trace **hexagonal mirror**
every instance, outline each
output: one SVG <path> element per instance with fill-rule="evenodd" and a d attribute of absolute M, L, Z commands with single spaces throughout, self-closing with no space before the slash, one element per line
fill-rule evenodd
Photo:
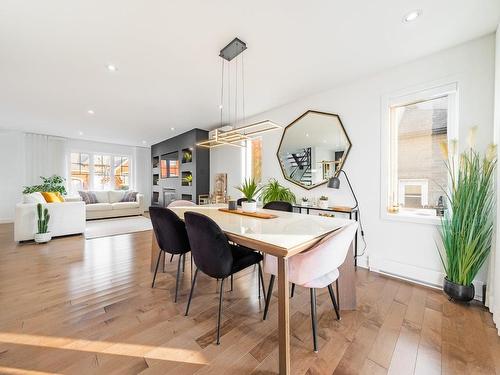
<path fill-rule="evenodd" d="M 339 116 L 335 114 L 313 111 L 308 111 L 285 128 L 282 137 L 277 153 L 278 159 L 285 178 L 290 181 L 306 189 L 311 189 L 325 183 L 340 171 L 345 161 L 351 147 L 351 143 Z"/>

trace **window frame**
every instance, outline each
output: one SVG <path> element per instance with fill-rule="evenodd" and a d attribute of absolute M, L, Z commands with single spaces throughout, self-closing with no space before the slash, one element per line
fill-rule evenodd
<path fill-rule="evenodd" d="M 398 184 L 397 179 L 393 177 L 397 172 L 397 159 L 393 155 L 397 155 L 398 145 L 398 139 L 395 131 L 391 113 L 395 107 L 402 106 L 434 99 L 448 95 L 449 100 L 447 124 L 447 138 L 449 143 L 452 140 L 458 140 L 459 132 L 459 87 L 458 80 L 449 80 L 429 84 L 421 85 L 416 88 L 403 90 L 393 94 L 383 96 L 381 102 L 381 184 L 380 215 L 382 219 L 436 225 L 440 225 L 441 219 L 433 214 L 431 216 L 431 209 L 402 209 L 397 213 L 388 213 L 388 207 L 391 201 L 391 195 L 395 188 L 394 184 Z"/>
<path fill-rule="evenodd" d="M 135 188 L 133 180 L 134 172 L 134 167 L 131 155 L 126 153 L 113 153 L 97 151 L 90 151 L 83 149 L 73 149 L 69 151 L 68 161 L 69 159 L 70 161 L 68 168 L 68 178 L 70 182 L 72 176 L 71 171 L 71 154 L 76 153 L 89 155 L 89 184 L 88 191 L 98 191 L 94 185 L 95 169 L 95 165 L 94 161 L 96 155 L 103 156 L 109 156 L 111 165 L 110 177 L 111 181 L 111 190 L 115 190 L 114 180 L 115 176 L 114 171 L 114 158 L 117 157 L 128 158 L 129 166 L 129 190 L 133 190 Z M 71 194 L 77 194 L 79 191 L 73 191 L 72 188 L 71 183 L 68 184 L 68 189 Z"/>

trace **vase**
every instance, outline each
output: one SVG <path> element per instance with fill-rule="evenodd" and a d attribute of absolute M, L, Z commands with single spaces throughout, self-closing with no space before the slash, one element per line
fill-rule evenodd
<path fill-rule="evenodd" d="M 255 201 L 250 202 L 248 201 L 245 201 L 241 202 L 243 212 L 253 213 L 256 212 L 257 208 L 257 202 Z"/>
<path fill-rule="evenodd" d="M 323 209 L 327 209 L 329 205 L 329 201 L 327 200 L 319 200 L 318 202 L 318 206 Z"/>
<path fill-rule="evenodd" d="M 467 286 L 455 283 L 448 280 L 446 276 L 444 279 L 443 290 L 452 300 L 462 302 L 468 302 L 474 299 L 475 293 L 475 289 L 473 284 Z"/>
<path fill-rule="evenodd" d="M 45 243 L 50 241 L 51 239 L 51 233 L 49 232 L 45 233 L 38 233 L 34 234 L 34 239 L 36 243 Z"/>

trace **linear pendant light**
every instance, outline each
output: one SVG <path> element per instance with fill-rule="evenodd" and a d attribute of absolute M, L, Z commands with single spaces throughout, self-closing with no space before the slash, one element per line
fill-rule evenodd
<path fill-rule="evenodd" d="M 197 143 L 197 146 L 208 148 L 212 148 L 227 145 L 237 147 L 246 147 L 246 141 L 253 137 L 273 130 L 282 129 L 281 126 L 269 120 L 262 121 L 239 127 L 224 126 L 224 73 L 226 61 L 228 65 L 228 71 L 230 72 L 229 63 L 247 49 L 246 44 L 237 37 L 221 50 L 219 56 L 222 60 L 221 88 L 220 115 L 220 127 L 211 132 L 209 139 Z M 235 112 L 235 124 L 238 120 L 238 60 L 237 58 L 235 73 L 235 94 L 234 98 Z M 245 79 L 243 66 L 243 59 L 241 66 L 242 80 L 242 106 L 243 112 L 242 121 L 245 122 L 245 94 L 244 85 Z M 228 74 L 228 107 L 227 114 L 229 124 L 231 121 L 231 95 L 230 74 Z"/>

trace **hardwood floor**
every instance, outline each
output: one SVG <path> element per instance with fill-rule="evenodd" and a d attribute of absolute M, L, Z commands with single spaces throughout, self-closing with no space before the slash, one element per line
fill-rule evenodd
<path fill-rule="evenodd" d="M 151 232 L 147 232 L 87 240 L 80 236 L 58 238 L 46 245 L 13 243 L 13 225 L 0 225 L 0 374 L 7 374 L 234 374 L 269 374 L 277 372 L 277 298 L 273 297 L 268 320 L 261 320 L 264 303 L 257 295 L 257 272 L 251 270 L 236 275 L 233 292 L 225 292 L 221 346 L 215 346 L 216 311 L 218 300 L 215 281 L 200 275 L 188 318 L 184 316 L 190 280 L 189 265 L 183 275 L 179 303 L 173 304 L 176 262 L 167 263 L 166 272 L 158 275 L 155 288 L 151 290 L 150 256 Z M 500 341 L 488 312 L 477 304 L 466 306 L 451 303 L 438 291 L 417 286 L 358 269 L 357 274 L 358 311 L 342 311 L 342 321 L 337 321 L 326 289 L 318 294 L 318 355 L 312 351 L 309 292 L 298 287 L 291 302 L 291 345 L 292 373 L 297 374 L 493 374 L 500 371 Z"/>

